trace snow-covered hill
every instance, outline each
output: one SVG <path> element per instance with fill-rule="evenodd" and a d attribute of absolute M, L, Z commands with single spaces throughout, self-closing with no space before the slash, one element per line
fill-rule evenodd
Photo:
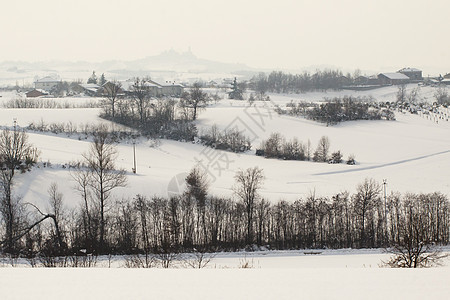
<path fill-rule="evenodd" d="M 114 195 L 118 198 L 131 198 L 138 194 L 167 196 L 179 179 L 198 163 L 207 169 L 211 178 L 210 194 L 233 196 L 234 176 L 237 170 L 257 166 L 264 169 L 265 179 L 262 195 L 273 202 L 282 199 L 292 201 L 314 192 L 318 195 L 330 195 L 347 190 L 353 192 L 357 184 L 369 177 L 381 182 L 387 178 L 387 191 L 414 192 L 430 192 L 439 191 L 448 195 L 450 191 L 450 122 L 443 120 L 437 123 L 423 116 L 396 112 L 397 121 L 361 121 L 347 122 L 334 126 L 328 126 L 300 118 L 277 115 L 273 110 L 274 105 L 283 105 L 293 99 L 316 101 L 329 96 L 342 95 L 344 92 L 310 93 L 299 95 L 271 95 L 272 102 L 256 102 L 250 106 L 244 101 L 224 100 L 210 106 L 199 115 L 198 126 L 202 131 L 214 123 L 223 128 L 241 128 L 253 141 L 253 150 L 239 155 L 228 152 L 212 150 L 199 144 L 162 140 L 155 145 L 154 141 L 139 140 L 136 147 L 137 165 L 137 174 L 132 174 L 133 156 L 132 145 L 130 141 L 118 145 L 119 154 L 117 164 L 128 171 L 128 187 L 118 189 Z M 51 167 L 39 168 L 17 177 L 16 193 L 28 201 L 46 203 L 48 186 L 56 181 L 64 194 L 67 205 L 72 207 L 78 205 L 80 198 L 74 190 L 70 170 L 61 166 L 81 158 L 81 154 L 88 149 L 89 141 L 63 135 L 29 133 L 30 140 L 41 152 L 41 161 L 52 163 Z M 267 159 L 254 155 L 254 150 L 273 132 L 279 132 L 289 139 L 295 137 L 306 143 L 310 141 L 313 150 L 323 135 L 330 137 L 331 151 L 342 150 L 345 159 L 351 154 L 355 154 L 357 165 L 315 163 L 311 162 Z M 1 126 L 11 126 L 14 117 L 20 126 L 25 126 L 32 122 L 70 122 L 77 124 L 106 122 L 98 117 L 99 109 L 1 109 L 0 114 Z M 395 86 L 357 94 L 371 95 L 382 101 L 392 101 L 395 96 Z M 433 89 L 422 90 L 423 97 L 432 95 Z M 11 94 L 4 94 L 0 101 L 7 101 Z"/>

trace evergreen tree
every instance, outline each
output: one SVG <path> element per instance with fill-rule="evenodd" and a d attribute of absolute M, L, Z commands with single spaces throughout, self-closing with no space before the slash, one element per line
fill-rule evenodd
<path fill-rule="evenodd" d="M 102 73 L 101 78 L 100 76 L 99 83 L 97 83 L 101 86 L 102 86 L 106 83 L 106 79 L 104 73 Z"/>
<path fill-rule="evenodd" d="M 229 97 L 230 99 L 243 100 L 243 92 L 240 88 L 237 82 L 236 76 L 232 84 L 232 90 L 233 91 L 229 92 Z"/>
<path fill-rule="evenodd" d="M 97 84 L 98 80 L 97 81 L 97 77 L 94 70 L 91 76 L 88 80 L 87 83 L 90 84 Z"/>

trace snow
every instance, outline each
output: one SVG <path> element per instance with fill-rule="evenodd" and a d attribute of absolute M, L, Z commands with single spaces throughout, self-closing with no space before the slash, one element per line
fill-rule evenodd
<path fill-rule="evenodd" d="M 104 123 L 108 122 L 98 117 L 100 109 L 94 108 L 76 108 L 72 109 L 0 109 L 0 126 L 11 126 L 14 118 L 17 120 L 17 124 L 22 127 L 26 127 L 31 123 L 39 123 L 42 121 L 47 124 L 54 123 L 66 123 L 71 122 L 75 125 Z M 81 99 L 80 103 L 84 103 Z"/>
<path fill-rule="evenodd" d="M 2 299 L 148 299 L 291 299 L 295 298 L 308 299 L 447 299 L 450 289 L 448 283 L 448 271 L 438 270 L 380 270 L 320 269 L 256 270 L 174 270 L 82 269 L 35 269 L 31 270 L 15 269 L 1 271 L 2 289 Z M 28 288 L 21 288 L 24 284 Z"/>
<path fill-rule="evenodd" d="M 227 152 L 205 149 L 202 145 L 164 140 L 154 146 L 153 141 L 139 140 L 136 146 L 137 160 L 137 174 L 131 173 L 133 152 L 130 141 L 119 144 L 117 165 L 127 170 L 128 186 L 115 190 L 114 197 L 131 199 L 137 194 L 166 196 L 168 192 L 182 184 L 182 178 L 197 162 L 208 163 L 208 157 L 226 157 L 230 164 L 221 171 L 212 169 L 211 194 L 232 196 L 233 177 L 237 169 L 258 166 L 263 168 L 266 178 L 261 194 L 271 201 L 285 200 L 292 201 L 314 192 L 318 195 L 330 195 L 346 190 L 353 192 L 357 184 L 369 176 L 380 181 L 388 179 L 388 191 L 413 192 L 441 192 L 450 196 L 450 123 L 442 120 L 438 124 L 425 116 L 396 113 L 397 122 L 369 121 L 348 122 L 330 127 L 299 118 L 277 115 L 272 111 L 274 103 L 282 106 L 291 101 L 321 101 L 325 98 L 348 96 L 373 96 L 376 101 L 395 102 L 398 87 L 391 86 L 368 91 L 344 91 L 310 92 L 302 94 L 270 94 L 271 103 L 256 102 L 256 109 L 249 109 L 246 102 L 223 100 L 199 114 L 198 127 L 204 129 L 216 123 L 220 128 L 239 127 L 253 138 L 253 151 L 238 155 Z M 206 269 L 197 270 L 178 267 L 174 269 L 123 269 L 123 258 L 117 258 L 112 269 L 106 268 L 106 257 L 97 268 L 77 269 L 12 268 L 5 262 L 0 262 L 0 299 L 11 299 L 385 299 L 449 299 L 450 259 L 446 259 L 444 267 L 412 270 L 380 268 L 378 264 L 389 256 L 378 249 L 312 250 L 323 253 L 316 255 L 305 255 L 303 251 L 266 251 L 247 253 L 218 253 Z M 45 211 L 48 197 L 47 188 L 55 181 L 64 195 L 64 205 L 68 208 L 78 207 L 82 201 L 75 191 L 70 169 L 61 166 L 82 158 L 82 154 L 88 150 L 89 140 L 72 136 L 36 133 L 29 133 L 30 140 L 41 152 L 41 161 L 53 163 L 50 167 L 39 166 L 31 172 L 18 175 L 14 188 L 16 194 L 23 197 L 23 201 L 36 203 Z M 274 160 L 254 156 L 254 150 L 273 132 L 280 132 L 287 138 L 297 137 L 304 142 L 310 141 L 313 150 L 322 134 L 330 137 L 332 150 L 342 150 L 345 159 L 349 154 L 355 154 L 358 164 L 354 166 Z M 14 118 L 22 128 L 33 122 L 71 122 L 79 126 L 92 123 L 110 123 L 98 117 L 100 109 L 94 108 L 72 109 L 4 109 L 1 104 L 18 96 L 13 92 L 0 92 L 0 126 L 12 126 Z M 189 61 L 178 67 L 178 72 L 154 72 L 153 76 L 170 77 L 185 81 L 234 77 L 227 71 L 207 72 L 204 66 L 197 74 L 191 72 L 199 63 Z M 36 75 L 40 77 L 47 75 L 47 71 L 35 71 L 41 67 L 26 66 L 12 71 L 0 70 L 1 86 L 18 84 L 31 86 Z M 62 72 L 58 66 L 44 69 L 56 69 L 64 80 L 89 77 L 93 69 L 99 69 L 97 65 L 79 63 Z M 98 99 L 77 97 L 73 98 L 53 98 L 49 100 L 75 104 L 84 104 Z M 421 100 L 433 103 L 434 87 L 420 87 Z M 106 72 L 107 77 L 122 80 L 130 77 L 130 73 Z M 127 62 L 110 62 L 109 70 L 127 69 Z M 167 65 L 154 65 L 152 61 L 161 61 L 161 56 L 147 62 L 155 69 L 165 69 Z M 244 260 L 250 262 L 254 269 L 238 269 Z M 141 69 L 142 62 L 137 60 L 135 69 Z M 408 84 L 408 92 L 417 85 Z"/>
<path fill-rule="evenodd" d="M 239 155 L 210 149 L 198 144 L 164 140 L 158 142 L 141 139 L 136 143 L 137 175 L 130 172 L 133 165 L 133 147 L 131 141 L 124 141 L 117 146 L 118 154 L 117 165 L 127 171 L 128 185 L 113 192 L 116 199 L 131 199 L 137 194 L 167 196 L 168 192 L 179 192 L 183 187 L 183 176 L 199 161 L 207 166 L 210 162 L 211 194 L 233 196 L 234 175 L 237 170 L 257 166 L 263 168 L 266 177 L 261 194 L 267 199 L 275 202 L 281 199 L 292 201 L 314 192 L 318 195 L 328 196 L 346 190 L 353 192 L 357 184 L 369 177 L 381 182 L 387 178 L 388 191 L 413 192 L 441 192 L 448 196 L 450 192 L 450 122 L 443 120 L 436 121 L 428 116 L 396 112 L 397 121 L 365 121 L 347 122 L 328 127 L 305 119 L 278 115 L 273 111 L 274 105 L 282 106 L 291 101 L 321 101 L 324 97 L 359 96 L 372 96 L 378 101 L 395 101 L 397 87 L 387 87 L 364 92 L 352 91 L 316 92 L 297 95 L 287 94 L 270 94 L 271 102 L 255 102 L 253 107 L 242 101 L 222 100 L 200 113 L 197 124 L 201 131 L 216 123 L 221 129 L 237 127 L 253 138 L 253 150 Z M 250 253 L 218 253 L 206 269 L 198 270 L 181 268 L 165 270 L 161 269 L 123 269 L 123 259 L 115 261 L 113 270 L 105 268 L 105 259 L 97 269 L 52 269 L 10 268 L 6 262 L 0 273 L 1 299 L 140 299 L 144 298 L 167 299 L 337 299 L 447 299 L 449 293 L 450 263 L 448 258 L 444 267 L 415 270 L 399 270 L 379 267 L 380 262 L 389 256 L 376 249 L 358 250 L 343 249 L 339 250 L 319 250 L 320 255 L 307 255 L 302 251 L 266 251 Z M 64 204 L 67 209 L 79 207 L 81 199 L 75 190 L 68 163 L 82 159 L 82 154 L 88 150 L 90 141 L 83 137 L 31 132 L 28 139 L 41 151 L 41 162 L 51 162 L 51 166 L 45 167 L 41 164 L 30 172 L 17 175 L 15 194 L 22 197 L 24 202 L 32 202 L 45 210 L 47 203 L 47 190 L 52 182 L 56 182 L 60 191 L 64 194 Z M 341 149 L 345 158 L 350 154 L 355 154 L 358 164 L 354 166 L 270 159 L 254 156 L 254 150 L 273 132 L 279 132 L 287 138 L 297 137 L 304 142 L 310 141 L 313 150 L 322 135 L 330 137 L 332 151 Z M 71 122 L 77 125 L 106 122 L 97 116 L 101 109 L 93 108 L 61 109 L 0 109 L 0 126 L 12 126 L 14 117 L 23 128 L 31 122 Z M 423 100 L 433 102 L 434 87 L 422 87 L 420 93 Z M 90 98 L 56 98 L 52 100 L 79 103 L 93 100 Z M 2 102 L 17 96 L 13 93 L 0 93 Z M 244 260 L 253 264 L 254 269 L 238 269 Z M 216 170 L 213 163 L 221 159 L 222 169 Z M 409 91 L 417 85 L 407 85 Z"/>
<path fill-rule="evenodd" d="M 237 170 L 257 166 L 263 169 L 266 178 L 261 193 L 266 199 L 275 202 L 281 199 L 292 201 L 306 196 L 313 192 L 321 196 L 329 196 L 344 191 L 353 192 L 357 184 L 368 178 L 373 178 L 379 182 L 387 178 L 387 191 L 412 192 L 441 192 L 449 196 L 450 190 L 450 134 L 450 123 L 442 119 L 437 123 L 427 116 L 396 112 L 397 121 L 362 121 L 346 122 L 333 126 L 329 126 L 300 118 L 277 115 L 273 110 L 274 105 L 284 105 L 292 100 L 320 101 L 324 98 L 347 95 L 360 96 L 372 96 L 379 101 L 394 101 L 397 87 L 386 87 L 380 89 L 362 92 L 342 91 L 323 93 L 316 92 L 297 95 L 287 94 L 272 94 L 270 102 L 257 102 L 251 107 L 246 101 L 222 100 L 200 113 L 197 124 L 201 132 L 216 123 L 221 129 L 237 127 L 252 139 L 253 149 L 247 153 L 239 154 L 213 150 L 198 144 L 161 140 L 155 146 L 153 141 L 138 140 L 136 146 L 137 174 L 132 174 L 133 154 L 131 141 L 125 141 L 118 145 L 117 165 L 128 171 L 128 186 L 115 190 L 116 199 L 131 199 L 137 194 L 167 196 L 170 190 L 169 183 L 175 178 L 181 178 L 199 162 L 208 169 L 211 181 L 210 194 L 233 196 L 234 176 Z M 24 200 L 44 205 L 46 201 L 47 190 L 52 182 L 56 182 L 60 190 L 64 193 L 67 206 L 76 207 L 81 200 L 73 188 L 74 183 L 70 175 L 70 170 L 61 166 L 83 158 L 81 154 L 88 150 L 89 141 L 83 137 L 36 133 L 29 133 L 29 139 L 41 152 L 41 161 L 53 163 L 50 168 L 39 168 L 17 177 L 16 191 Z M 306 144 L 309 139 L 313 152 L 320 137 L 324 135 L 329 137 L 332 151 L 341 150 L 345 159 L 352 153 L 355 157 L 358 165 L 334 164 L 268 159 L 255 156 L 253 151 L 274 132 L 279 132 L 288 139 L 296 137 Z M 15 117 L 19 126 L 25 126 L 32 122 L 71 122 L 79 126 L 89 123 L 110 123 L 98 117 L 100 109 L 94 108 L 60 109 L 8 109 L 0 108 L 0 126 L 11 126 Z M 423 87 L 420 95 L 430 100 L 435 89 L 430 87 Z M 56 98 L 55 101 L 83 102 L 93 98 Z M 14 93 L 4 93 L 1 102 L 15 97 Z M 418 85 L 408 85 L 409 91 Z"/>
<path fill-rule="evenodd" d="M 317 91 L 298 94 L 269 94 L 272 101 L 277 104 L 284 104 L 289 103 L 292 99 L 294 102 L 303 101 L 312 102 L 323 101 L 324 98 L 331 99 L 335 97 L 342 97 L 346 96 L 359 97 L 372 97 L 374 101 L 381 102 L 395 102 L 398 90 L 398 86 L 392 85 L 366 91 L 341 90 Z M 419 87 L 419 96 L 421 98 L 419 102 L 423 101 L 426 102 L 431 103 L 435 102 L 434 95 L 436 91 L 436 87 L 426 86 L 422 86 L 420 87 L 416 84 L 406 84 L 406 92 L 409 93 L 414 89 Z"/>
<path fill-rule="evenodd" d="M 442 267 L 427 269 L 392 269 L 379 267 L 380 261 L 388 256 L 377 249 L 345 250 L 325 250 L 319 255 L 306 255 L 301 251 L 269 251 L 246 253 L 218 253 L 205 269 L 188 269 L 180 267 L 169 269 L 129 269 L 118 267 L 124 259 L 115 260 L 111 269 L 104 266 L 90 269 L 40 268 L 12 268 L 5 265 L 0 274 L 2 285 L 2 299 L 176 299 L 375 299 L 447 299 L 450 288 L 448 281 L 450 273 L 449 261 Z M 247 261 L 254 267 L 250 269 L 239 269 L 243 261 Z"/>

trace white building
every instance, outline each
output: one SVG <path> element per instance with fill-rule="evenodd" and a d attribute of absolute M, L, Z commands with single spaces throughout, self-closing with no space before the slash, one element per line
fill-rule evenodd
<path fill-rule="evenodd" d="M 179 97 L 183 94 L 184 86 L 180 84 L 173 81 L 158 82 L 151 80 L 150 81 L 150 82 L 160 87 L 161 87 L 160 94 L 160 95 L 164 96 L 168 96 Z"/>
<path fill-rule="evenodd" d="M 37 90 L 43 90 L 47 92 L 50 92 L 57 84 L 61 82 L 61 80 L 59 79 L 54 79 L 56 78 L 49 76 L 45 76 L 47 77 L 44 77 L 35 81 L 34 83 L 36 91 Z"/>
<path fill-rule="evenodd" d="M 167 82 L 161 83 L 151 80 L 145 81 L 145 85 L 148 89 L 150 96 L 155 97 L 168 96 L 179 97 L 183 94 L 184 86 L 174 82 L 165 81 Z M 121 89 L 126 93 L 132 93 L 132 87 L 134 84 L 134 80 L 131 79 L 126 81 L 121 81 Z"/>

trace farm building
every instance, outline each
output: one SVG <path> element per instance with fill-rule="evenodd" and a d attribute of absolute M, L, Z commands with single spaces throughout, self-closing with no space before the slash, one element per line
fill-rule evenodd
<path fill-rule="evenodd" d="M 80 86 L 85 94 L 92 97 L 96 96 L 100 96 L 99 95 L 102 89 L 102 87 L 97 84 L 93 83 L 87 83 L 83 84 L 80 84 Z"/>
<path fill-rule="evenodd" d="M 161 87 L 161 91 L 160 91 L 162 96 L 168 96 L 179 97 L 183 94 L 184 86 L 180 84 L 176 83 L 172 81 L 166 81 L 162 83 L 151 80 L 150 79 L 150 83 L 152 83 Z"/>
<path fill-rule="evenodd" d="M 167 82 L 161 83 L 152 80 L 148 80 L 145 84 L 149 91 L 151 97 L 171 96 L 176 97 L 180 97 L 184 90 L 184 86 L 180 84 L 173 82 L 165 81 Z M 125 94 L 132 92 L 132 87 L 135 81 L 131 80 L 121 81 L 121 88 Z"/>
<path fill-rule="evenodd" d="M 48 95 L 48 93 L 45 93 L 47 92 L 40 90 L 34 89 L 30 91 L 25 93 L 26 97 L 29 98 L 42 97 L 40 96 Z"/>
<path fill-rule="evenodd" d="M 157 97 L 162 95 L 162 87 L 152 82 L 145 82 L 145 85 L 151 97 Z M 131 94 L 133 91 L 134 80 L 128 80 L 124 81 L 121 81 L 121 88 L 125 95 L 126 94 Z"/>
<path fill-rule="evenodd" d="M 79 85 L 83 90 L 83 91 L 86 95 L 93 96 L 99 96 L 99 95 L 101 91 L 101 86 L 98 86 L 100 85 L 89 83 L 91 84 L 79 84 Z"/>
<path fill-rule="evenodd" d="M 423 79 L 422 75 L 422 71 L 418 69 L 414 68 L 404 68 L 400 70 L 397 72 L 407 76 L 413 81 L 422 81 Z"/>
<path fill-rule="evenodd" d="M 377 85 L 379 84 L 379 80 L 377 76 L 376 75 L 366 76 L 363 75 L 358 77 L 355 80 L 355 84 L 358 85 Z"/>
<path fill-rule="evenodd" d="M 410 78 L 407 76 L 401 73 L 397 73 L 399 72 L 395 73 L 380 73 L 378 76 L 378 78 L 381 84 L 389 84 L 394 85 L 406 83 L 410 81 Z"/>

